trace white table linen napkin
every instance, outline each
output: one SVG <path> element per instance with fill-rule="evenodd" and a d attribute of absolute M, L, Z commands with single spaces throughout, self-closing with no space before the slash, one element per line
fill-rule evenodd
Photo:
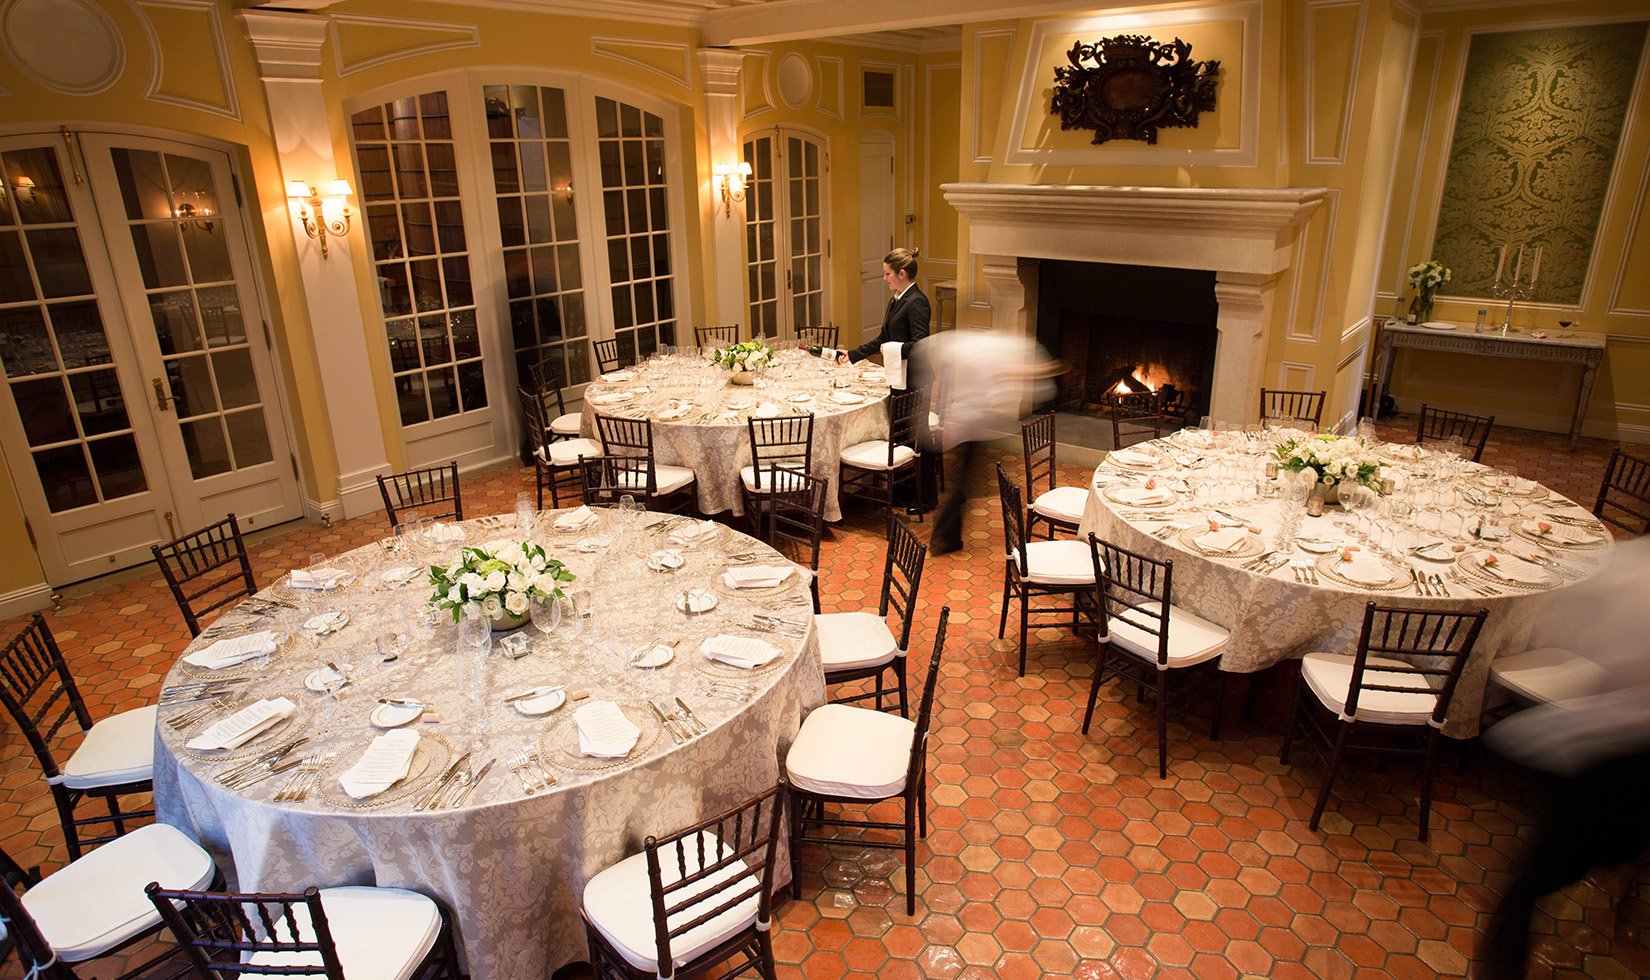
<path fill-rule="evenodd" d="M 186 744 L 187 748 L 198 751 L 233 749 L 243 744 L 290 715 L 296 710 L 296 705 L 284 696 L 279 698 L 259 700 L 211 726 Z"/>
<path fill-rule="evenodd" d="M 602 758 L 622 758 L 628 755 L 639 739 L 641 730 L 628 719 L 617 704 L 607 701 L 593 701 L 575 710 L 574 717 L 581 755 Z"/>
<path fill-rule="evenodd" d="M 255 632 L 220 640 L 203 649 L 183 657 L 184 662 L 208 670 L 217 670 L 236 665 L 275 652 L 276 646 L 273 631 L 262 630 Z"/>
<path fill-rule="evenodd" d="M 731 588 L 740 589 L 768 588 L 776 586 L 785 581 L 792 571 L 791 566 L 771 565 L 745 565 L 730 567 L 725 571 L 724 579 Z"/>
<path fill-rule="evenodd" d="M 350 574 L 347 570 L 328 567 L 323 568 L 295 569 L 289 573 L 289 583 L 292 588 L 323 590 L 332 588 Z"/>
<path fill-rule="evenodd" d="M 741 669 L 749 670 L 765 665 L 780 655 L 780 651 L 771 644 L 757 638 L 720 634 L 702 641 L 700 652 L 708 659 Z"/>
<path fill-rule="evenodd" d="M 690 413 L 694 407 L 692 402 L 674 400 L 654 414 L 654 419 L 669 421 L 681 418 Z"/>
<path fill-rule="evenodd" d="M 1116 489 L 1113 494 L 1116 499 L 1126 504 L 1138 505 L 1168 503 L 1175 499 L 1174 494 L 1168 490 L 1160 487 L 1151 489 L 1130 487 Z"/>
<path fill-rule="evenodd" d="M 596 405 L 610 405 L 630 400 L 633 396 L 628 392 L 613 392 L 589 396 L 587 400 Z"/>
<path fill-rule="evenodd" d="M 849 405 L 862 403 L 865 399 L 860 393 L 844 390 L 834 390 L 830 396 L 832 401 L 839 404 Z"/>
<path fill-rule="evenodd" d="M 779 416 L 782 410 L 778 404 L 767 401 L 763 401 L 758 403 L 752 412 L 753 416 L 759 418 L 775 418 Z"/>
<path fill-rule="evenodd" d="M 1112 450 L 1107 458 L 1126 465 L 1145 466 L 1155 466 L 1163 461 L 1157 453 L 1131 448 Z"/>
<path fill-rule="evenodd" d="M 880 348 L 883 358 L 884 370 L 887 382 L 891 388 L 902 389 L 906 388 L 905 379 L 905 365 L 903 359 L 903 342 L 885 342 Z"/>
<path fill-rule="evenodd" d="M 671 544 L 681 546 L 701 543 L 713 537 L 718 531 L 720 526 L 714 520 L 706 520 L 673 530 L 669 535 L 667 539 Z"/>
<path fill-rule="evenodd" d="M 553 529 L 565 531 L 577 530 L 596 520 L 596 514 L 587 506 L 581 506 L 577 509 L 558 516 L 552 524 Z"/>
<path fill-rule="evenodd" d="M 1206 551 L 1224 553 L 1240 549 L 1247 541 L 1247 531 L 1239 527 L 1227 527 L 1216 531 L 1207 531 L 1198 535 L 1193 539 L 1199 547 Z"/>
<path fill-rule="evenodd" d="M 634 372 L 629 370 L 620 370 L 601 375 L 601 380 L 610 383 L 628 382 L 635 378 Z"/>
<path fill-rule="evenodd" d="M 462 543 L 465 539 L 465 532 L 457 523 L 451 524 L 437 521 L 432 523 L 430 530 L 431 539 L 438 543 Z"/>
<path fill-rule="evenodd" d="M 1502 555 L 1493 563 L 1489 563 L 1484 560 L 1486 556 L 1480 556 L 1477 560 L 1477 566 L 1490 576 L 1505 581 L 1531 585 L 1544 585 L 1553 580 L 1544 569 L 1511 555 Z"/>
<path fill-rule="evenodd" d="M 339 786 L 354 799 L 365 799 L 383 792 L 407 776 L 420 739 L 418 732 L 411 729 L 399 729 L 376 736 L 356 764 L 338 777 Z"/>

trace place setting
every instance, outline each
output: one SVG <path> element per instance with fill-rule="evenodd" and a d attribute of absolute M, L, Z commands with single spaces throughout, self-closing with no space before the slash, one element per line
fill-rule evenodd
<path fill-rule="evenodd" d="M 1332 582 L 1349 588 L 1389 592 L 1396 592 L 1409 588 L 1412 584 L 1407 569 L 1379 555 L 1348 545 L 1339 552 L 1322 555 L 1313 561 L 1311 567 L 1315 573 Z"/>
<path fill-rule="evenodd" d="M 325 803 L 337 808 L 355 810 L 384 807 L 437 787 L 445 775 L 454 772 L 454 749 L 447 739 L 434 732 L 400 728 L 350 741 L 347 747 L 336 752 L 318 768 L 313 779 L 313 789 Z M 301 793 L 296 801 L 305 799 Z"/>
<path fill-rule="evenodd" d="M 592 772 L 620 767 L 650 751 L 665 728 L 647 704 L 594 699 L 576 709 L 571 719 L 544 733 L 540 738 L 544 756 L 552 766 L 573 771 Z"/>
<path fill-rule="evenodd" d="M 235 710 L 230 714 L 209 725 L 183 745 L 184 751 L 194 758 L 207 762 L 229 761 L 256 754 L 264 747 L 295 731 L 302 731 L 304 726 L 300 724 L 304 716 L 301 706 L 291 698 L 279 695 L 259 699 Z"/>

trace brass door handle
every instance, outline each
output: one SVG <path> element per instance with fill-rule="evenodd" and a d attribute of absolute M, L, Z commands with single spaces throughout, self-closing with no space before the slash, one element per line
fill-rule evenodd
<path fill-rule="evenodd" d="M 166 388 L 161 379 L 153 377 L 152 382 L 157 408 L 160 412 L 167 412 L 170 408 L 170 399 L 167 393 Z"/>

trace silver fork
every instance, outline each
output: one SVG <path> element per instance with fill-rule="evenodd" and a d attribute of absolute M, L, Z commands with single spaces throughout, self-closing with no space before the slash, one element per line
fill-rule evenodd
<path fill-rule="evenodd" d="M 211 702 L 177 715 L 167 720 L 168 725 L 179 731 L 185 731 L 194 727 L 219 709 L 232 709 L 238 702 L 232 699 L 214 698 Z"/>
<path fill-rule="evenodd" d="M 304 756 L 296 771 L 290 775 L 273 797 L 274 801 L 284 801 L 298 799 L 297 792 L 302 785 L 308 778 L 310 773 L 317 767 L 320 756 L 319 752 Z"/>
<path fill-rule="evenodd" d="M 528 760 L 537 773 L 544 787 L 554 786 L 558 780 L 545 764 L 537 750 L 533 748 L 528 755 Z"/>
<path fill-rule="evenodd" d="M 521 781 L 525 795 L 533 795 L 539 787 L 534 780 L 529 778 L 525 770 L 528 764 L 526 750 L 518 750 L 510 755 L 507 761 L 507 766 Z"/>

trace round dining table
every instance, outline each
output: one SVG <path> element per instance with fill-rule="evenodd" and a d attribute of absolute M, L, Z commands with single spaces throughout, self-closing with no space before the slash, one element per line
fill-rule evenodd
<path fill-rule="evenodd" d="M 1288 492 L 1289 471 L 1268 477 L 1266 463 L 1278 438 L 1273 433 L 1185 431 L 1111 452 L 1094 472 L 1079 532 L 1174 565 L 1172 602 L 1231 631 L 1219 664 L 1224 671 L 1249 674 L 1318 650 L 1350 654 L 1356 650 L 1367 603 L 1456 610 L 1484 607 L 1488 615 L 1455 691 L 1443 732 L 1460 739 L 1477 735 L 1491 660 L 1536 646 L 1563 643 L 1563 625 L 1545 614 L 1564 590 L 1597 574 L 1613 558 L 1614 542 L 1607 529 L 1582 507 L 1535 482 L 1451 456 L 1440 465 L 1439 450 L 1407 444 L 1372 445 L 1384 481 L 1406 489 L 1403 504 L 1354 520 L 1355 512 L 1331 504 L 1318 516 L 1306 516 L 1308 501 Z M 1429 487 L 1417 508 L 1413 492 Z"/>
<path fill-rule="evenodd" d="M 729 527 L 654 515 L 599 510 L 585 526 L 558 530 L 555 521 L 569 512 L 538 513 L 531 538 L 575 574 L 565 617 L 495 634 L 487 657 L 463 652 L 452 615 L 431 609 L 429 565 L 453 563 L 464 543 L 505 545 L 525 539 L 517 518 L 488 517 L 354 550 L 279 581 L 224 615 L 195 640 L 167 677 L 157 729 L 154 787 L 159 818 L 204 842 L 243 891 L 298 891 L 308 886 L 373 885 L 409 888 L 433 896 L 450 910 L 469 975 L 478 979 L 540 977 L 587 956 L 578 903 L 590 877 L 641 848 L 642 839 L 690 825 L 776 784 L 781 757 L 807 711 L 825 701 L 807 571 Z M 349 774 L 375 739 L 390 731 L 418 734 L 405 777 L 360 799 L 347 790 Z M 640 734 L 624 755 L 586 755 L 574 712 L 614 705 Z M 292 711 L 235 748 L 214 748 L 226 719 L 283 701 Z M 762 657 L 711 659 L 704 650 L 730 640 L 759 640 Z"/>
<path fill-rule="evenodd" d="M 580 434 L 600 443 L 595 417 L 604 415 L 651 419 L 656 462 L 692 468 L 695 476 L 700 513 L 743 512 L 740 469 L 753 464 L 747 419 L 812 414 L 814 421 L 811 475 L 829 481 L 824 517 L 828 522 L 841 520 L 837 474 L 841 451 L 858 443 L 888 438 L 887 402 L 890 390 L 881 368 L 872 364 L 840 366 L 799 349 L 777 350 L 774 364 L 754 374 L 753 385 L 733 384 L 733 372 L 713 365 L 696 351 L 656 356 L 634 367 L 604 374 L 585 389 Z"/>

